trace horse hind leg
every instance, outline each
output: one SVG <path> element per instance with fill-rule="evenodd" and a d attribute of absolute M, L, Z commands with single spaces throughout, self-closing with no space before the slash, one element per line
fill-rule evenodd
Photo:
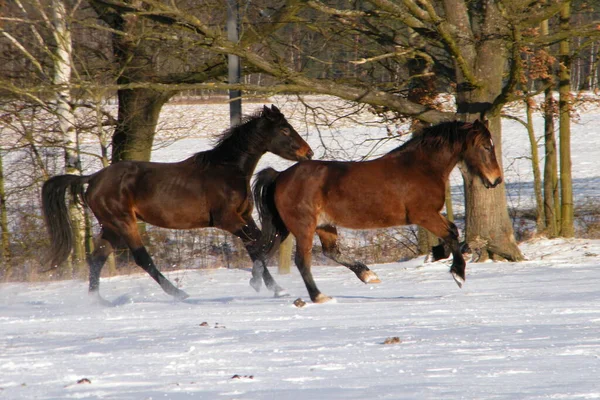
<path fill-rule="evenodd" d="M 362 282 L 374 284 L 381 282 L 377 275 L 364 264 L 358 261 L 351 259 L 340 252 L 337 242 L 337 231 L 336 227 L 330 225 L 317 228 L 316 231 L 320 239 L 322 246 L 324 255 L 329 258 L 346 267 L 356 274 L 356 275 Z"/>
<path fill-rule="evenodd" d="M 160 286 L 164 292 L 179 300 L 185 299 L 189 297 L 187 293 L 173 285 L 157 268 L 142 242 L 141 237 L 137 228 L 135 218 L 129 217 L 127 219 L 113 222 L 114 227 L 119 229 L 113 229 L 121 234 L 120 235 L 130 249 L 135 262 L 139 266 L 145 270 Z"/>
<path fill-rule="evenodd" d="M 302 277 L 311 299 L 315 303 L 323 303 L 331 300 L 332 298 L 321 293 L 317 287 L 311 272 L 311 266 L 312 234 L 312 230 L 310 234 L 302 235 L 296 235 L 296 248 L 295 263 Z"/>
<path fill-rule="evenodd" d="M 137 265 L 141 267 L 160 285 L 164 292 L 179 300 L 183 300 L 189 297 L 187 293 L 173 285 L 156 267 L 145 246 L 142 245 L 138 247 L 130 247 L 132 254 Z"/>
<path fill-rule="evenodd" d="M 102 298 L 99 293 L 99 288 L 101 271 L 107 259 L 113 251 L 118 242 L 118 237 L 111 232 L 103 228 L 96 243 L 94 250 L 88 259 L 89 273 L 89 294 L 99 303 L 105 305 L 110 305 L 112 304 Z"/>

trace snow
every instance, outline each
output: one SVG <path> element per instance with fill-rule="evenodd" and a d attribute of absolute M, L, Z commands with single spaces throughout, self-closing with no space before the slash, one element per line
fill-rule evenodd
<path fill-rule="evenodd" d="M 521 245 L 530 262 L 469 263 L 467 283 L 461 291 L 450 278 L 447 262 L 423 263 L 422 257 L 408 262 L 372 266 L 383 282 L 376 285 L 364 285 L 345 267 L 316 267 L 313 273 L 321 289 L 336 300 L 329 303 L 298 308 L 292 304 L 296 297 L 308 298 L 298 271 L 274 277 L 291 293 L 291 297 L 275 298 L 265 291 L 257 294 L 248 286 L 249 271 L 234 269 L 179 271 L 168 274 L 193 296 L 184 302 L 175 302 L 144 274 L 102 279 L 102 293 L 116 303 L 114 308 L 93 305 L 87 297 L 85 281 L 68 281 L 38 284 L 13 283 L 1 285 L 0 296 L 0 399 L 58 399 L 81 398 L 124 399 L 307 399 L 551 399 L 600 398 L 600 292 L 598 288 L 600 240 L 539 240 Z M 390 337 L 399 337 L 400 344 L 382 344 Z M 91 383 L 76 383 L 86 377 Z"/>
<path fill-rule="evenodd" d="M 410 261 L 370 266 L 383 282 L 365 285 L 344 267 L 316 266 L 312 270 L 319 288 L 335 300 L 325 304 L 311 304 L 299 274 L 294 268 L 289 275 L 273 274 L 278 283 L 289 291 L 290 297 L 275 298 L 265 289 L 257 294 L 248 284 L 250 271 L 239 269 L 182 270 L 165 273 L 192 297 L 182 302 L 173 301 L 145 273 L 101 279 L 101 292 L 115 307 L 103 307 L 93 303 L 87 296 L 87 282 L 74 280 L 45 283 L 0 283 L 0 399 L 299 399 L 600 399 L 600 348 L 600 239 L 535 239 L 520 245 L 527 262 L 467 263 L 467 284 L 459 290 L 448 272 L 449 262 L 427 262 L 421 257 Z M 573 126 L 573 169 L 576 202 L 598 197 L 600 137 L 594 130 L 600 115 L 592 112 L 581 115 L 581 123 Z M 503 132 L 504 163 L 510 201 L 518 207 L 530 206 L 531 181 L 526 133 L 517 123 L 506 121 Z M 210 145 L 205 136 L 179 140 L 154 154 L 156 160 L 179 160 Z M 350 127 L 322 133 L 340 145 L 335 154 L 349 158 L 358 157 L 360 138 L 349 141 L 344 135 Z M 311 131 L 308 136 L 319 157 L 328 156 L 319 146 L 320 139 Z M 268 156 L 258 168 L 272 164 L 281 170 L 287 163 Z M 367 136 L 385 136 L 385 130 L 372 127 L 361 131 Z M 302 309 L 293 305 L 298 296 L 308 302 Z M 181 114 L 191 118 L 189 110 Z"/>

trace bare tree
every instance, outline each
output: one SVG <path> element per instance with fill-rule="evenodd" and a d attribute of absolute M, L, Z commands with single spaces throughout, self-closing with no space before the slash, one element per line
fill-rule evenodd
<path fill-rule="evenodd" d="M 38 2 L 29 8 L 19 0 L 15 0 L 15 4 L 22 18 L 27 21 L 33 41 L 29 43 L 5 30 L 1 31 L 3 35 L 12 44 L 14 48 L 30 61 L 39 77 L 54 89 L 54 101 L 48 101 L 44 95 L 40 96 L 26 90 L 16 93 L 40 104 L 56 117 L 64 152 L 64 172 L 71 174 L 80 174 L 80 168 L 75 116 L 71 96 L 71 76 L 73 68 L 72 42 L 71 29 L 68 23 L 72 20 L 72 16 L 81 1 L 76 3 L 73 10 L 68 12 L 63 0 L 53 0 L 47 5 Z M 74 199 L 70 203 L 71 216 L 76 245 L 72 261 L 77 269 L 82 266 L 85 259 L 85 249 L 83 241 L 84 223 L 83 212 Z M 67 277 L 72 275 L 70 262 L 69 262 L 58 270 Z M 50 35 L 44 35 L 33 21 L 40 18 L 42 25 Z M 51 11 L 50 16 L 46 11 Z"/>
<path fill-rule="evenodd" d="M 73 68 L 73 46 L 71 29 L 68 22 L 73 18 L 67 11 L 64 0 L 52 0 L 51 4 L 52 10 L 51 20 L 47 17 L 43 9 L 39 10 L 47 24 L 52 27 L 52 32 L 56 47 L 52 53 L 54 70 L 52 82 L 56 87 L 56 114 L 61 134 L 65 156 L 65 174 L 81 175 L 81 164 L 80 160 L 78 134 L 76 130 L 76 121 L 70 90 L 71 76 Z M 69 208 L 74 241 L 73 266 L 76 270 L 83 268 L 85 264 L 86 254 L 84 238 L 85 238 L 85 218 L 83 210 L 74 193 L 69 203 Z"/>
<path fill-rule="evenodd" d="M 574 213 L 571 171 L 570 126 L 572 102 L 571 87 L 571 61 L 570 42 L 568 38 L 563 38 L 559 44 L 560 48 L 559 61 L 559 103 L 560 167 L 561 220 L 560 231 L 562 237 L 572 237 L 574 234 Z M 568 31 L 570 27 L 571 3 L 567 2 L 560 8 L 560 31 Z"/>
<path fill-rule="evenodd" d="M 7 278 L 9 277 L 11 268 L 10 265 L 11 252 L 10 254 L 10 234 L 8 224 L 8 220 L 6 198 L 5 184 L 3 162 L 3 151 L 0 147 L 0 231 L 1 237 L 0 246 L 1 250 L 0 251 L 2 258 L 2 263 L 4 266 L 4 270 L 2 271 L 2 275 Z"/>
<path fill-rule="evenodd" d="M 531 28 L 559 13 L 564 1 L 526 3 L 511 1 L 501 3 L 486 1 L 444 0 L 439 2 L 387 1 L 372 0 L 365 3 L 333 4 L 316 1 L 288 0 L 271 8 L 268 13 L 256 13 L 255 18 L 266 16 L 269 28 L 259 32 L 257 20 L 244 20 L 242 39 L 239 44 L 229 42 L 221 27 L 185 8 L 152 0 L 141 0 L 135 4 L 117 0 L 96 0 L 113 8 L 157 22 L 193 39 L 196 46 L 218 55 L 233 54 L 243 58 L 247 72 L 254 71 L 270 78 L 268 82 L 258 85 L 234 85 L 247 90 L 275 92 L 320 93 L 369 104 L 377 111 L 386 110 L 429 123 L 435 123 L 457 117 L 467 120 L 488 116 L 499 156 L 501 160 L 501 141 L 500 112 L 505 103 L 514 99 L 521 67 L 520 49 L 523 44 L 539 45 L 556 41 L 564 32 L 543 37 L 529 34 Z M 483 258 L 495 255 L 515 260 L 522 257 L 516 244 L 507 210 L 504 185 L 490 192 L 465 172 L 467 240 L 485 244 L 481 250 Z M 420 104 L 407 98 L 407 88 L 415 82 L 416 74 L 408 69 L 409 60 L 423 59 L 425 74 L 435 74 L 437 90 L 454 90 L 458 114 L 445 112 L 428 105 Z M 302 47 L 285 40 L 283 27 L 301 20 L 300 29 L 314 31 L 323 45 L 320 49 Z M 578 28 L 577 35 L 598 36 L 597 28 L 592 24 Z M 304 56 L 304 63 L 298 63 L 298 58 L 286 55 L 299 52 Z M 210 83 L 210 87 L 232 88 L 217 81 Z M 157 87 L 139 81 L 135 87 Z M 261 40 L 243 41 L 253 34 Z M 359 51 L 356 45 L 357 39 L 362 44 Z"/>
<path fill-rule="evenodd" d="M 558 224 L 560 220 L 560 213 L 558 191 L 558 177 L 557 154 L 554 122 L 556 103 L 553 95 L 554 83 L 554 79 L 553 66 L 555 59 L 550 56 L 549 46 L 544 46 L 541 52 L 543 68 L 542 82 L 545 88 L 544 93 L 543 113 L 544 115 L 544 182 L 543 186 L 544 198 L 544 210 L 546 233 L 551 238 L 559 235 Z M 541 36 L 549 36 L 549 24 L 548 20 L 543 20 L 540 25 Z"/>

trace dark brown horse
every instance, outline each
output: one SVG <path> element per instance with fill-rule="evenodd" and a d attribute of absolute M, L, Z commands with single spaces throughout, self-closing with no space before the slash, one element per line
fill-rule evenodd
<path fill-rule="evenodd" d="M 290 232 L 296 237 L 297 246 L 295 261 L 313 302 L 319 303 L 331 300 L 319 291 L 313 279 L 311 271 L 311 251 L 315 231 L 319 237 L 325 255 L 350 269 L 365 283 L 378 281 L 378 277 L 363 264 L 341 255 L 337 243 L 337 226 L 355 229 L 372 229 L 411 224 L 418 224 L 444 240 L 453 253 L 453 262 L 450 270 L 458 285 L 462 286 L 465 279 L 465 262 L 459 248 L 458 231 L 455 225 L 440 214 L 445 198 L 445 187 L 451 172 L 458 162 L 463 162 L 473 176 L 478 176 L 486 187 L 494 187 L 502 182 L 502 172 L 497 162 L 493 142 L 486 124 L 477 120 L 473 123 L 449 122 L 427 128 L 398 148 L 380 158 L 364 162 L 311 161 L 301 162 L 280 173 L 270 168 L 259 172 L 254 188 L 255 202 L 261 219 L 263 235 L 259 244 L 268 257 Z"/>
<path fill-rule="evenodd" d="M 253 272 L 261 273 L 266 285 L 277 294 L 281 289 L 257 257 L 261 254 L 254 245 L 260 233 L 251 215 L 253 207 L 250 185 L 250 179 L 259 160 L 264 153 L 270 152 L 290 160 L 309 160 L 313 154 L 312 150 L 275 106 L 265 107 L 261 111 L 247 118 L 239 125 L 225 132 L 213 149 L 198 153 L 183 161 L 175 163 L 165 163 L 130 161 L 119 162 L 88 176 L 62 175 L 51 178 L 43 185 L 42 194 L 43 213 L 51 240 L 50 265 L 55 266 L 64 262 L 71 252 L 73 239 L 65 198 L 68 189 L 80 194 L 99 222 L 101 231 L 94 250 L 88 260 L 90 270 L 89 292 L 98 296 L 100 272 L 107 258 L 116 247 L 126 245 L 131 251 L 135 261 L 157 281 L 165 292 L 179 299 L 187 298 L 187 294 L 170 283 L 157 269 L 143 244 L 137 228 L 138 219 L 156 226 L 173 229 L 186 229 L 208 227 L 216 227 L 230 232 L 242 239 L 254 264 Z M 253 275 L 253 286 L 260 289 L 260 276 Z M 83 194 L 83 184 L 89 185 Z"/>

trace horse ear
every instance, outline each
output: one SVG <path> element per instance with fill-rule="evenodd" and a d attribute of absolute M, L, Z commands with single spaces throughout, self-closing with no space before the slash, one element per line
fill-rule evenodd
<path fill-rule="evenodd" d="M 281 112 L 274 104 L 273 106 L 272 104 L 271 109 L 274 113 L 281 114 Z"/>
<path fill-rule="evenodd" d="M 263 116 L 269 119 L 272 119 L 274 114 L 274 113 L 268 106 L 264 105 L 263 108 Z"/>
<path fill-rule="evenodd" d="M 477 126 L 482 125 L 486 128 L 488 128 L 489 122 L 489 120 L 485 120 L 481 121 L 480 119 L 476 119 L 473 123 L 473 126 Z"/>

